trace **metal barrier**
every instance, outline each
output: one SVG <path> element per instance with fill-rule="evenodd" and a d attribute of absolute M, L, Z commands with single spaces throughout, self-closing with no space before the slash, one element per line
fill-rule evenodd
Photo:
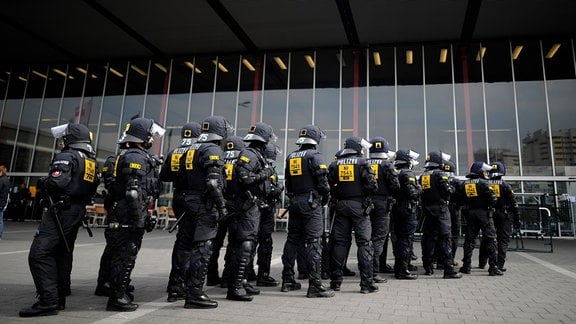
<path fill-rule="evenodd" d="M 552 216 L 550 209 L 546 207 L 542 207 L 531 205 L 519 205 L 520 216 L 522 225 L 520 229 L 515 232 L 513 236 L 516 241 L 516 248 L 509 247 L 508 250 L 513 251 L 540 252 L 549 253 L 553 253 L 553 235 L 555 222 Z M 525 246 L 524 237 L 534 236 L 537 242 L 540 238 L 542 241 L 547 233 L 550 241 L 543 245 L 549 245 L 550 249 L 540 249 L 532 242 L 533 247 L 528 248 Z M 546 213 L 545 217 L 541 214 L 544 212 Z"/>

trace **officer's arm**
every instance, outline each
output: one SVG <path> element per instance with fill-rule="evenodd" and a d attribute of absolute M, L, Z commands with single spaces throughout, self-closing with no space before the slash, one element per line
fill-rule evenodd
<path fill-rule="evenodd" d="M 257 183 L 265 181 L 269 179 L 272 174 L 273 170 L 270 168 L 260 168 L 260 170 L 256 171 L 255 165 L 259 161 L 252 161 L 248 156 L 242 155 L 238 160 L 237 165 L 237 169 L 240 181 L 244 184 L 248 186 L 252 185 L 253 183 Z"/>
<path fill-rule="evenodd" d="M 172 153 L 168 153 L 167 159 L 168 163 L 163 163 L 161 167 L 161 170 L 159 174 L 159 180 L 163 182 L 172 182 L 173 180 L 173 174 L 172 169 L 171 171 L 173 161 L 172 160 Z M 178 163 L 175 167 L 178 169 L 179 165 L 179 160 Z"/>
<path fill-rule="evenodd" d="M 53 197 L 57 197 L 65 193 L 72 180 L 72 173 L 75 167 L 74 162 L 71 153 L 67 152 L 61 152 L 56 155 L 53 160 L 52 164 L 50 165 L 48 177 L 45 180 L 43 185 L 51 195 Z"/>
<path fill-rule="evenodd" d="M 125 185 L 126 190 L 125 193 L 125 198 L 127 202 L 129 208 L 129 212 L 133 215 L 139 215 L 141 210 L 144 203 L 142 188 L 141 182 L 139 177 L 135 174 L 130 174 L 125 177 L 126 180 Z"/>
<path fill-rule="evenodd" d="M 319 153 L 316 153 L 309 161 L 309 167 L 313 176 L 315 177 L 316 181 L 316 189 L 321 196 L 322 194 L 322 200 L 328 203 L 328 196 L 330 191 L 330 187 L 327 176 L 328 172 L 328 169 L 325 163 L 323 162 Z"/>
<path fill-rule="evenodd" d="M 223 187 L 222 172 L 222 168 L 218 166 L 212 166 L 207 169 L 206 185 L 208 194 L 209 194 L 216 206 L 219 211 L 225 209 L 225 204 L 226 202 L 223 195 Z"/>
<path fill-rule="evenodd" d="M 368 163 L 365 163 L 361 165 L 362 174 L 361 176 L 365 190 L 368 195 L 371 195 L 377 192 L 378 188 L 378 184 L 376 179 L 375 178 L 375 173 Z"/>
<path fill-rule="evenodd" d="M 386 174 L 386 180 L 388 191 L 392 197 L 395 197 L 399 194 L 400 190 L 400 184 L 398 178 L 398 173 L 391 164 L 383 168 L 385 169 Z"/>

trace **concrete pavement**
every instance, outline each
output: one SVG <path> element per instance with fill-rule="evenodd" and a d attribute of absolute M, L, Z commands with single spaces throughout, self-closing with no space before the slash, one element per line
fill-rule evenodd
<path fill-rule="evenodd" d="M 359 276 L 346 277 L 341 289 L 333 299 L 309 299 L 305 297 L 307 282 L 302 280 L 303 290 L 284 293 L 278 287 L 264 287 L 261 294 L 251 302 L 233 302 L 225 299 L 225 288 L 207 287 L 206 293 L 220 304 L 218 308 L 205 310 L 183 309 L 183 301 L 167 304 L 165 292 L 170 265 L 170 259 L 175 233 L 158 230 L 146 234 L 132 275 L 133 283 L 136 287 L 135 300 L 141 307 L 133 313 L 117 313 L 105 311 L 107 298 L 93 295 L 101 253 L 104 247 L 103 229 L 94 229 L 94 237 L 90 238 L 84 230 L 80 230 L 75 249 L 72 277 L 72 295 L 67 298 L 67 308 L 58 315 L 30 319 L 18 318 L 20 308 L 30 306 L 35 300 L 35 290 L 27 262 L 28 252 L 37 224 L 33 222 L 5 222 L 5 232 L 0 244 L 0 323 L 25 322 L 48 323 L 175 323 L 191 322 L 202 323 L 222 322 L 245 323 L 300 323 L 304 322 L 337 323 L 576 323 L 576 241 L 572 239 L 554 239 L 554 253 L 546 253 L 550 248 L 547 240 L 524 239 L 524 250 L 518 252 L 510 251 L 506 266 L 508 270 L 503 277 L 489 277 L 487 271 L 473 268 L 472 273 L 459 280 L 443 280 L 441 270 L 432 276 L 424 276 L 420 259 L 413 263 L 418 266 L 419 279 L 414 281 L 400 281 L 387 274 L 388 282 L 380 285 L 380 292 L 360 295 Z M 280 281 L 282 250 L 286 233 L 277 231 L 274 235 L 274 251 L 271 274 Z M 353 245 L 348 265 L 357 271 L 355 253 L 356 249 Z M 420 247 L 418 241 L 414 246 L 419 257 Z M 462 251 L 460 247 L 456 256 L 461 259 Z M 390 251 L 388 263 L 393 263 Z"/>

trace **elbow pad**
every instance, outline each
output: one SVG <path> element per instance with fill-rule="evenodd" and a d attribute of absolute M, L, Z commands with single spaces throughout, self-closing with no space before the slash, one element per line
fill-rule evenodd
<path fill-rule="evenodd" d="M 141 208 L 142 202 L 141 187 L 138 180 L 134 178 L 130 178 L 127 183 L 126 186 L 125 198 L 127 202 L 129 207 L 134 210 L 138 210 Z"/>

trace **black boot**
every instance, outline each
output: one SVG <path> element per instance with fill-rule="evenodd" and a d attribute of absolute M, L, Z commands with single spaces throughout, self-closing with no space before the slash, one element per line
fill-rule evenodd
<path fill-rule="evenodd" d="M 323 286 L 321 282 L 317 280 L 310 280 L 309 285 L 309 286 L 306 297 L 311 298 L 329 298 L 335 296 L 335 292 L 331 289 L 324 286 Z"/>
<path fill-rule="evenodd" d="M 243 281 L 243 285 L 245 290 L 247 294 L 252 296 L 254 295 L 258 295 L 260 294 L 260 290 L 259 289 L 254 287 L 245 279 Z"/>
<path fill-rule="evenodd" d="M 59 311 L 59 304 L 49 304 L 39 301 L 35 303 L 30 307 L 24 308 L 19 312 L 19 317 L 33 317 L 42 316 L 57 315 Z"/>
<path fill-rule="evenodd" d="M 199 242 L 193 247 L 191 255 L 192 266 L 189 267 L 186 285 L 187 291 L 184 308 L 215 308 L 219 305 L 217 302 L 210 299 L 203 291 L 203 287 L 212 251 L 212 240 L 208 240 L 204 242 Z"/>
<path fill-rule="evenodd" d="M 458 279 L 462 278 L 462 274 L 454 271 L 455 270 L 451 270 L 449 271 L 445 271 L 444 274 L 443 278 L 446 279 Z"/>
<path fill-rule="evenodd" d="M 350 269 L 345 265 L 342 270 L 343 277 L 344 276 L 355 276 L 356 274 L 355 272 Z"/>
<path fill-rule="evenodd" d="M 59 297 L 58 304 L 58 310 L 64 310 L 66 306 L 66 297 Z"/>
<path fill-rule="evenodd" d="M 236 269 L 235 273 L 230 273 L 230 279 L 228 283 L 228 287 L 226 299 L 237 301 L 253 301 L 253 296 L 248 294 L 244 286 L 245 279 L 244 276 L 247 270 L 248 264 L 251 257 L 251 253 L 253 245 L 252 241 L 244 241 L 239 248 L 238 252 L 234 256 L 236 259 L 233 266 L 229 269 Z"/>
<path fill-rule="evenodd" d="M 376 283 L 386 283 L 387 281 L 387 279 L 380 276 L 379 274 L 375 273 L 374 273 L 373 277 L 373 281 Z"/>
<path fill-rule="evenodd" d="M 395 278 L 401 280 L 413 280 L 417 279 L 418 276 L 416 274 L 412 274 L 408 269 L 408 261 L 406 260 L 401 259 L 397 259 L 395 265 L 394 264 L 395 274 Z M 408 257 L 409 259 L 409 254 Z"/>
<path fill-rule="evenodd" d="M 257 286 L 269 287 L 273 287 L 278 286 L 279 282 L 268 274 L 269 273 L 265 273 L 261 274 L 259 273 L 257 278 L 256 285 Z"/>
<path fill-rule="evenodd" d="M 97 286 L 94 293 L 97 296 L 103 296 L 110 297 L 112 294 L 112 290 L 109 283 L 107 281 L 106 283 L 97 285 Z"/>
<path fill-rule="evenodd" d="M 210 299 L 204 292 L 200 292 L 199 294 L 190 294 L 186 299 L 184 306 L 184 308 L 189 309 L 197 309 L 216 308 L 219 304 L 215 301 Z"/>
<path fill-rule="evenodd" d="M 206 285 L 209 286 L 214 286 L 218 285 L 222 282 L 222 278 L 219 277 L 217 273 L 209 273 L 207 274 Z"/>
<path fill-rule="evenodd" d="M 183 289 L 178 289 L 170 288 L 168 293 L 167 302 L 174 302 L 180 300 L 184 300 L 186 297 L 186 295 Z"/>
<path fill-rule="evenodd" d="M 292 278 L 283 279 L 282 284 L 281 291 L 283 292 L 287 292 L 301 289 L 301 284 L 298 282 L 292 277 Z"/>
<path fill-rule="evenodd" d="M 132 303 L 132 299 L 126 294 L 123 294 L 122 297 L 110 297 L 108 301 L 106 310 L 108 311 L 125 312 L 129 312 L 134 311 L 138 308 L 139 304 Z"/>
<path fill-rule="evenodd" d="M 379 273 L 394 273 L 394 270 L 392 266 L 388 264 L 382 264 L 381 262 L 380 269 Z"/>
<path fill-rule="evenodd" d="M 434 274 L 434 269 L 432 265 L 427 263 L 423 265 L 423 267 L 425 271 L 425 275 L 429 276 Z"/>
<path fill-rule="evenodd" d="M 380 289 L 379 288 L 374 282 L 370 282 L 362 284 L 361 285 L 361 291 L 359 291 L 363 294 L 366 294 L 376 292 Z"/>
<path fill-rule="evenodd" d="M 465 263 L 461 266 L 463 267 L 460 267 L 459 272 L 465 274 L 470 274 L 471 272 L 471 265 L 469 263 Z"/>
<path fill-rule="evenodd" d="M 495 266 L 491 266 L 488 271 L 490 277 L 491 276 L 502 276 L 504 273 L 496 267 Z"/>

